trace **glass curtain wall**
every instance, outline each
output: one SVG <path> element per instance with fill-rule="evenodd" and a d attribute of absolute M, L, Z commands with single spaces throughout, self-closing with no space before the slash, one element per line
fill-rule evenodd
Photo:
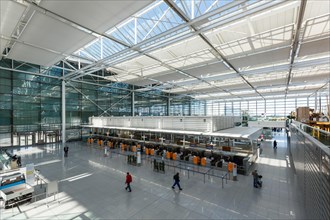
<path fill-rule="evenodd" d="M 0 81 L 0 147 L 13 146 L 23 146 L 41 143 L 59 142 L 61 138 L 62 106 L 62 82 L 58 77 L 63 76 L 63 68 L 53 68 L 45 69 L 39 66 L 15 61 L 3 58 L 0 63 Z M 83 78 L 85 83 L 71 81 L 66 83 L 66 141 L 80 139 L 82 135 L 80 125 L 88 122 L 88 118 L 92 116 L 132 116 L 132 91 L 133 86 L 123 83 L 101 80 L 87 76 Z M 143 92 L 135 92 L 135 115 L 155 116 L 163 115 L 167 115 L 168 95 L 159 91 L 147 91 Z M 188 115 L 189 104 L 185 99 L 186 113 Z M 59 67 L 64 64 L 60 62 Z M 37 76 L 42 74 L 48 76 Z M 200 114 L 197 110 L 195 114 Z M 2 68 L 8 68 L 8 71 Z"/>
<path fill-rule="evenodd" d="M 170 115 L 173 116 L 201 116 L 206 115 L 207 103 L 205 100 L 196 100 L 185 97 L 184 98 L 180 98 L 172 97 L 171 101 L 170 102 Z"/>
<path fill-rule="evenodd" d="M 56 131 L 58 135 L 61 124 L 61 92 L 60 81 L 56 78 L 45 77 L 26 73 L 27 72 L 39 73 L 42 71 L 39 66 L 8 60 L 0 60 L 0 66 L 11 69 L 9 70 L 0 69 L 0 147 L 16 145 L 29 145 L 39 143 L 59 141 L 59 134 L 56 138 Z M 56 77 L 62 75 L 58 69 L 48 70 L 45 74 L 51 76 Z"/>
<path fill-rule="evenodd" d="M 240 116 L 244 110 L 249 112 L 250 120 L 255 120 L 259 118 L 268 117 L 284 117 L 288 116 L 291 112 L 296 110 L 297 107 L 309 107 L 314 110 L 314 112 L 327 114 L 327 106 L 329 102 L 329 96 L 315 96 L 310 97 L 304 97 L 281 99 L 267 99 L 266 101 L 262 100 L 256 100 L 237 102 L 227 102 L 215 100 L 208 100 L 206 103 L 206 114 L 209 116 L 230 116 L 228 115 Z"/>
<path fill-rule="evenodd" d="M 167 110 L 168 101 L 168 97 L 164 94 L 158 91 L 148 91 L 146 92 L 135 92 L 134 97 L 135 116 L 164 116 L 168 115 Z"/>

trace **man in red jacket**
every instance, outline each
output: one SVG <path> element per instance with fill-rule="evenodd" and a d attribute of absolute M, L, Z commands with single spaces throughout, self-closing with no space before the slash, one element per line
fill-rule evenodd
<path fill-rule="evenodd" d="M 127 172 L 125 184 L 126 182 L 127 185 L 125 189 L 126 191 L 128 188 L 130 193 L 131 191 L 130 183 L 132 182 L 132 177 L 129 172 Z"/>

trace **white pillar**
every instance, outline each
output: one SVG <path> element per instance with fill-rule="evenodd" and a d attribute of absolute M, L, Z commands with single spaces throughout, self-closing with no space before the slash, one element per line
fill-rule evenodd
<path fill-rule="evenodd" d="M 315 99 L 313 100 L 315 100 L 314 113 L 316 113 L 317 109 L 317 91 L 315 94 Z"/>
<path fill-rule="evenodd" d="M 133 91 L 131 96 L 132 104 L 131 106 L 133 107 L 131 108 L 132 114 L 130 115 L 135 116 L 135 92 Z"/>
<path fill-rule="evenodd" d="M 65 139 L 66 135 L 66 103 L 65 94 L 66 96 L 65 87 L 66 89 L 65 85 L 65 81 L 63 80 L 62 80 L 62 141 L 63 145 L 66 141 Z"/>
<path fill-rule="evenodd" d="M 170 97 L 168 97 L 167 102 L 167 116 L 170 116 L 170 108 L 171 102 L 170 101 Z"/>

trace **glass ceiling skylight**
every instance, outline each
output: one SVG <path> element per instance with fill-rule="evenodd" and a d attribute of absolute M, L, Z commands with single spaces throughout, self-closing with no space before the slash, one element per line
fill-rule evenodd
<path fill-rule="evenodd" d="M 109 36 L 109 38 L 100 36 L 100 37 L 74 53 L 74 55 L 78 55 L 89 60 L 97 61 L 110 56 L 114 55 L 119 52 L 134 45 L 139 45 L 139 48 L 147 49 L 149 45 L 156 46 L 158 42 L 163 42 L 160 46 L 164 46 L 164 42 L 168 39 L 175 40 L 181 33 L 190 33 L 192 31 L 178 15 L 163 1 L 158 0 L 151 4 L 147 7 L 124 21 L 118 25 L 105 32 L 105 35 Z M 174 0 L 173 2 L 191 19 L 197 18 L 216 9 L 223 7 L 233 2 L 233 0 L 216 0 L 212 1 L 206 0 Z M 238 8 L 232 7 L 232 8 L 225 10 L 221 13 L 217 13 L 217 16 L 231 12 Z M 252 3 L 256 2 L 256 0 L 247 2 Z M 166 34 L 163 36 L 159 36 L 162 34 Z M 236 7 L 240 6 L 238 3 Z M 176 31 L 172 29 L 177 28 Z"/>
<path fill-rule="evenodd" d="M 308 53 L 304 57 L 298 53 L 303 51 L 305 44 L 329 36 L 329 14 L 322 14 L 317 17 L 313 16 L 304 21 L 300 30 L 299 46 L 293 65 L 290 66 L 290 49 L 297 26 L 297 16 L 300 4 L 283 1 L 270 1 L 248 0 L 244 1 L 224 0 L 170 0 L 169 2 L 158 0 L 104 33 L 104 34 L 75 53 L 77 55 L 96 63 L 96 68 L 103 66 L 115 74 L 108 78 L 112 80 L 142 86 L 150 86 L 155 81 L 158 85 L 169 83 L 166 87 L 160 87 L 164 92 L 192 94 L 200 92 L 199 98 L 212 98 L 212 92 L 224 92 L 223 97 L 234 96 L 241 97 L 247 95 L 254 97 L 255 89 L 266 96 L 271 93 L 292 92 L 305 89 L 319 89 L 324 83 L 322 78 L 329 69 L 328 59 L 320 57 L 321 53 Z M 314 68 L 310 69 L 302 69 L 306 67 L 316 66 L 320 68 L 324 64 L 324 70 Z M 314 76 L 314 82 L 307 82 L 309 74 Z M 291 79 L 290 86 L 286 85 L 290 70 Z M 218 65 L 213 64 L 222 61 L 226 65 Z M 267 88 L 267 83 L 275 85 Z M 306 86 L 308 83 L 313 86 Z"/>

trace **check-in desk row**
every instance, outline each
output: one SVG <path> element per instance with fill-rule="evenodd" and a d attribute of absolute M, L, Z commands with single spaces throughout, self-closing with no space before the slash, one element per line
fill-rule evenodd
<path fill-rule="evenodd" d="M 97 136 L 86 139 L 88 144 L 96 144 L 103 149 L 106 146 L 112 149 L 119 149 L 123 152 L 135 152 L 139 151 L 144 154 L 157 157 L 157 156 L 161 157 L 165 159 L 176 161 L 183 161 L 190 162 L 196 165 L 207 166 L 212 166 L 222 168 L 223 164 L 226 164 L 230 162 L 237 164 L 238 168 L 238 173 L 243 174 L 247 174 L 249 166 L 249 161 L 250 157 L 245 153 L 240 153 L 230 152 L 218 150 L 209 150 L 204 148 L 192 147 L 185 147 L 178 145 L 173 144 L 169 145 L 163 145 L 159 143 L 155 143 L 148 141 L 141 141 L 132 139 L 128 139 L 116 137 L 102 137 L 104 136 L 96 137 Z"/>

